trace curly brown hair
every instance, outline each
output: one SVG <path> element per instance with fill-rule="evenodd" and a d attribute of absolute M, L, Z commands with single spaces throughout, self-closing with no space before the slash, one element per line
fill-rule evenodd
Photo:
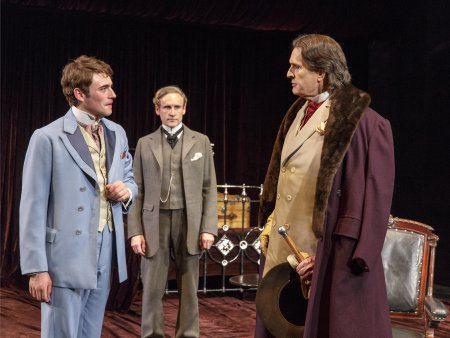
<path fill-rule="evenodd" d="M 65 96 L 70 106 L 78 106 L 79 103 L 74 94 L 74 89 L 79 88 L 84 94 L 89 95 L 89 88 L 92 83 L 93 75 L 96 74 L 104 74 L 112 78 L 113 72 L 111 66 L 98 58 L 82 55 L 66 64 L 62 71 L 61 84 L 63 93 Z"/>

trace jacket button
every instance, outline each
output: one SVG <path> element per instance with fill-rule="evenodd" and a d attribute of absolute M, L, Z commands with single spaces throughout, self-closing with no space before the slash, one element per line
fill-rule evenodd
<path fill-rule="evenodd" d="M 82 233 L 82 231 L 80 230 L 76 230 L 75 233 L 77 235 L 81 235 Z"/>
<path fill-rule="evenodd" d="M 86 191 L 86 187 L 80 187 L 80 191 L 82 192 Z"/>
<path fill-rule="evenodd" d="M 280 199 L 280 195 L 281 194 L 277 193 L 277 199 Z"/>
<path fill-rule="evenodd" d="M 78 211 L 80 212 L 84 210 L 84 207 L 80 206 L 79 208 L 78 206 Z"/>
<path fill-rule="evenodd" d="M 291 167 L 290 171 L 292 172 L 290 173 L 294 173 L 296 170 L 296 168 L 295 167 Z"/>
<path fill-rule="evenodd" d="M 286 223 L 284 226 L 286 230 L 289 230 L 290 226 L 290 224 Z"/>
<path fill-rule="evenodd" d="M 281 171 L 283 174 L 286 170 L 286 168 L 284 167 L 283 168 L 282 166 Z"/>
<path fill-rule="evenodd" d="M 342 193 L 340 189 L 338 191 L 337 189 L 336 195 L 337 193 L 337 197 L 341 197 Z"/>
<path fill-rule="evenodd" d="M 286 198 L 289 202 L 290 201 L 292 200 L 292 196 L 291 195 L 287 195 Z"/>

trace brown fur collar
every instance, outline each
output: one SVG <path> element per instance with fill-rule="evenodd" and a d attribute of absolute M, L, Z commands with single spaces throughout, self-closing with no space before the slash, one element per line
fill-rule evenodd
<path fill-rule="evenodd" d="M 321 158 L 321 163 L 318 176 L 314 215 L 313 220 L 313 231 L 318 238 L 323 236 L 323 224 L 329 196 L 335 175 L 342 162 L 357 126 L 362 116 L 364 111 L 370 104 L 370 96 L 366 93 L 350 85 L 335 91 L 330 98 L 331 102 L 331 106 L 325 134 Z M 259 214 L 259 224 L 263 226 L 267 218 L 272 212 L 275 205 L 282 147 L 287 133 L 299 110 L 305 103 L 305 99 L 299 98 L 290 108 L 286 114 L 280 126 L 265 179 L 263 193 L 261 198 Z"/>

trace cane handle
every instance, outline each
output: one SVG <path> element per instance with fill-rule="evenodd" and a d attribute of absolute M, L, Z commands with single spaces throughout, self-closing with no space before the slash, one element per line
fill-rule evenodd
<path fill-rule="evenodd" d="M 305 259 L 305 258 L 301 252 L 299 250 L 293 241 L 288 234 L 286 230 L 283 226 L 280 226 L 278 229 L 279 234 L 281 234 L 293 252 L 296 258 L 299 263 Z"/>

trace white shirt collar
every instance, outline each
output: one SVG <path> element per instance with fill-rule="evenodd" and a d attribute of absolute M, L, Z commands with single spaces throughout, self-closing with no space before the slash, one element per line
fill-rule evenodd
<path fill-rule="evenodd" d="M 86 125 L 90 125 L 96 122 L 96 120 L 95 116 L 87 112 L 81 110 L 74 106 L 71 107 L 71 108 L 74 115 L 77 121 Z M 101 119 L 97 121 L 100 122 Z"/>
<path fill-rule="evenodd" d="M 325 101 L 329 96 L 330 95 L 328 91 L 326 91 L 310 99 L 310 101 L 312 101 L 318 103 Z"/>
<path fill-rule="evenodd" d="M 184 123 L 180 123 L 180 124 L 173 128 L 171 128 L 163 124 L 162 123 L 162 128 L 171 134 L 171 135 L 175 133 L 180 129 L 182 128 L 183 124 Z M 183 131 L 178 134 L 178 138 L 180 138 Z"/>

